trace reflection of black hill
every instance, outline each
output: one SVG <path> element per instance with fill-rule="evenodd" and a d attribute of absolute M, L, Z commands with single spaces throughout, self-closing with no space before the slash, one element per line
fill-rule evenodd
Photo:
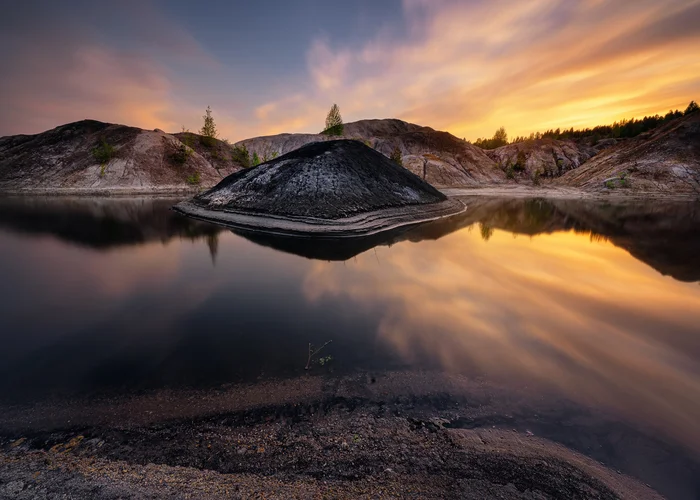
<path fill-rule="evenodd" d="M 346 261 L 379 245 L 390 245 L 403 239 L 403 235 L 413 226 L 404 226 L 396 229 L 361 237 L 334 238 L 289 236 L 239 229 L 232 230 L 233 233 L 262 246 L 311 259 L 331 261 Z"/>
<path fill-rule="evenodd" d="M 0 199 L 0 227 L 27 234 L 51 235 L 76 244 L 97 249 L 104 249 L 120 246 L 141 244 L 153 241 L 167 241 L 175 237 L 195 238 L 215 235 L 222 231 L 219 227 L 185 218 L 169 210 L 173 203 L 178 200 L 141 198 L 137 199 L 53 198 L 20 197 Z"/>

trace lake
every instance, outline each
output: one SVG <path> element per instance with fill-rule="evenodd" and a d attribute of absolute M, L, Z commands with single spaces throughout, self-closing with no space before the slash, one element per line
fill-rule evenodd
<path fill-rule="evenodd" d="M 178 199 L 3 198 L 0 202 L 0 397 L 5 405 L 183 389 L 200 389 L 305 376 L 309 342 L 318 347 L 329 341 L 310 371 L 331 379 L 348 373 L 402 371 L 455 374 L 544 398 L 559 397 L 576 406 L 607 413 L 661 450 L 641 465 L 635 465 L 635 446 L 616 447 L 619 435 L 604 434 L 611 447 L 602 457 L 625 465 L 674 498 L 695 498 L 700 492 L 700 357 L 700 203 L 616 203 L 591 201 L 465 197 L 467 211 L 459 216 L 360 240 L 304 240 L 238 232 L 184 218 L 168 210 Z M 554 418 L 547 426 L 552 438 L 585 449 Z"/>

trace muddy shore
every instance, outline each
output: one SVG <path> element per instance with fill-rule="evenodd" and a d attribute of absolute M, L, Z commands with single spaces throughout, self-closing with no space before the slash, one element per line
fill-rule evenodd
<path fill-rule="evenodd" d="M 699 470 L 655 438 L 590 410 L 559 402 L 555 407 L 523 389 L 516 394 L 503 388 L 459 377 L 432 373 L 363 373 L 338 377 L 320 375 L 231 386 L 207 391 L 162 391 L 147 394 L 0 406 L 0 498 L 95 498 L 387 498 L 663 498 L 653 487 L 672 498 L 683 498 L 685 493 L 673 489 L 679 473 L 693 477 Z M 655 464 L 657 475 L 645 474 L 644 460 Z M 640 452 L 637 465 L 619 458 Z"/>

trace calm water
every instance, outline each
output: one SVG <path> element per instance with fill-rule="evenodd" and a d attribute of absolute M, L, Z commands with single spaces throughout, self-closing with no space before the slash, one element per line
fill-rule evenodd
<path fill-rule="evenodd" d="M 12 401 L 169 387 L 206 387 L 267 377 L 293 377 L 303 373 L 308 342 L 334 341 L 327 349 L 334 372 L 424 368 L 456 372 L 508 384 L 533 384 L 557 391 L 582 404 L 607 408 L 700 454 L 700 204 L 683 203 L 642 207 L 569 201 L 466 199 L 469 209 L 463 216 L 364 241 L 348 242 L 286 240 L 232 232 L 186 219 L 167 210 L 174 200 L 132 199 L 25 199 L 0 199 L 0 399 Z"/>

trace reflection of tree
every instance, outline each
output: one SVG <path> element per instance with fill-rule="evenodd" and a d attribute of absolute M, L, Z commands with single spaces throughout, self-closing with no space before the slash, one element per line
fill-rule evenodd
<path fill-rule="evenodd" d="M 211 234 L 206 237 L 207 246 L 209 247 L 210 255 L 211 255 L 212 263 L 215 265 L 218 252 L 219 242 L 219 237 L 218 233 L 214 233 L 216 234 Z"/>
<path fill-rule="evenodd" d="M 479 223 L 480 228 L 481 236 L 484 241 L 488 241 L 491 237 L 493 234 L 494 230 L 490 225 L 483 223 Z"/>

